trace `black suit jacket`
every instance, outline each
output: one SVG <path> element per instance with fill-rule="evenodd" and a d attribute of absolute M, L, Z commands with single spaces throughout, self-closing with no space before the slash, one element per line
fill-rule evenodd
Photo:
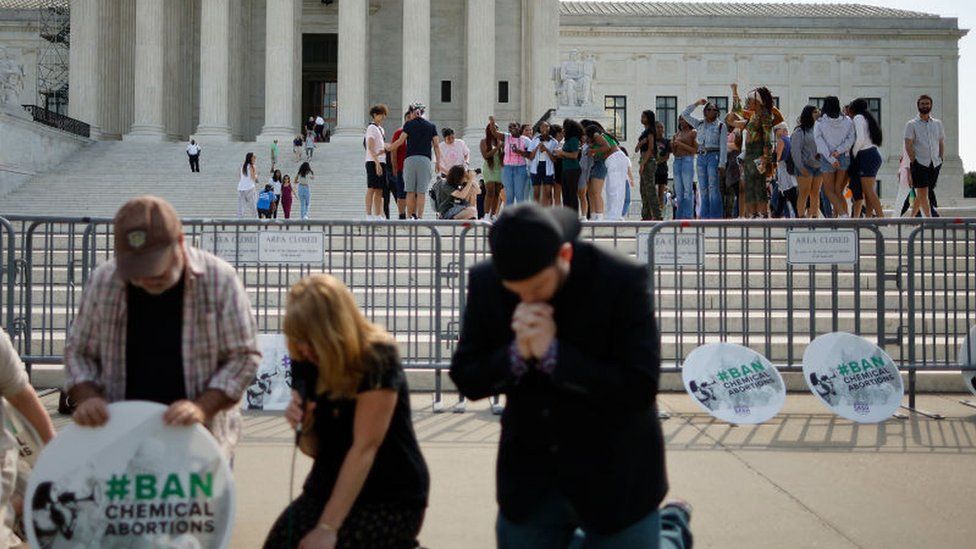
<path fill-rule="evenodd" d="M 508 349 L 515 338 L 509 324 L 519 298 L 505 289 L 489 261 L 472 268 L 460 340 L 452 361 L 450 376 L 465 396 L 474 400 L 501 393 L 507 394 L 497 465 L 497 498 L 502 513 L 515 523 L 525 519 L 536 507 L 541 496 L 555 492 L 569 498 L 586 530 L 610 534 L 630 525 L 657 508 L 667 491 L 663 439 L 655 405 L 660 369 L 660 342 L 651 307 L 646 269 L 617 254 L 583 242 L 575 242 L 569 278 L 553 299 L 558 343 L 557 365 L 551 376 L 531 370 L 519 380 L 512 374 Z"/>

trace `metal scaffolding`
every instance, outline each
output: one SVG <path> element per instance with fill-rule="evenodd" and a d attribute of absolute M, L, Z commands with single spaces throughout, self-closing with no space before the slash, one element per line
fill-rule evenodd
<path fill-rule="evenodd" d="M 40 106 L 48 110 L 62 114 L 67 114 L 69 78 L 68 80 L 70 37 L 70 5 L 68 0 L 40 0 L 38 10 L 39 34 L 43 41 L 37 56 L 37 99 Z"/>

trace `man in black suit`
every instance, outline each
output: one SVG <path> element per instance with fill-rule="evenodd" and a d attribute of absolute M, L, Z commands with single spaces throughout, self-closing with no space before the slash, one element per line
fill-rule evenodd
<path fill-rule="evenodd" d="M 499 548 L 566 548 L 574 537 L 585 539 L 586 547 L 690 547 L 690 507 L 680 503 L 657 510 L 667 491 L 662 433 L 655 406 L 660 366 L 660 343 L 651 308 L 646 269 L 624 257 L 576 239 L 581 228 L 574 212 L 566 208 L 544 209 L 533 202 L 506 208 L 488 234 L 492 259 L 472 268 L 460 340 L 452 361 L 450 376 L 466 398 L 479 399 L 503 393 L 507 395 L 497 466 L 497 498 L 500 508 L 496 529 Z"/>

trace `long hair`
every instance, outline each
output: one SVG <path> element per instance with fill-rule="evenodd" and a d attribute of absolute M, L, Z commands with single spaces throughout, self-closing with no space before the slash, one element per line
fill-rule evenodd
<path fill-rule="evenodd" d="M 647 129 L 648 128 L 653 139 L 649 140 L 649 146 L 653 146 L 654 142 L 656 142 L 659 137 L 657 134 L 657 124 L 655 112 L 649 109 L 642 112 L 642 117 L 646 117 L 648 121 Z"/>
<path fill-rule="evenodd" d="M 755 91 L 758 95 L 762 103 L 764 111 L 771 114 L 775 105 L 773 97 L 769 89 L 764 86 L 762 86 L 755 89 Z"/>
<path fill-rule="evenodd" d="M 831 118 L 839 118 L 841 114 L 841 106 L 838 97 L 834 96 L 826 96 L 823 101 L 822 110 L 823 114 Z"/>
<path fill-rule="evenodd" d="M 485 127 L 485 140 L 489 147 L 497 146 L 498 140 L 493 130 L 491 122 Z M 486 163 L 491 169 L 496 168 L 494 167 L 494 157 L 484 159 Z"/>
<path fill-rule="evenodd" d="M 314 174 L 308 162 L 303 162 L 300 166 L 297 175 L 299 177 L 305 177 L 309 174 Z"/>
<path fill-rule="evenodd" d="M 814 127 L 815 121 L 813 113 L 817 110 L 815 106 L 811 105 L 806 105 L 803 109 L 797 123 L 796 129 L 801 129 L 807 132 L 812 131 Z"/>
<path fill-rule="evenodd" d="M 254 153 L 248 152 L 245 157 L 242 167 L 241 171 L 242 175 L 248 175 L 248 169 L 251 163 Z"/>
<path fill-rule="evenodd" d="M 872 143 L 877 146 L 881 146 L 883 141 L 883 136 L 882 131 L 877 121 L 873 115 L 868 109 L 868 105 L 866 100 L 862 98 L 857 98 L 850 105 L 853 116 L 862 115 L 866 120 L 868 125 L 869 133 Z"/>
<path fill-rule="evenodd" d="M 599 132 L 604 133 L 605 131 L 604 127 L 599 122 L 592 120 L 588 119 L 584 119 L 580 122 L 584 129 L 584 130 L 591 126 L 597 127 Z"/>
<path fill-rule="evenodd" d="M 377 343 L 393 343 L 392 337 L 381 327 L 368 321 L 359 309 L 350 290 L 336 278 L 326 274 L 317 274 L 302 279 L 289 290 L 283 328 L 291 357 L 301 357 L 298 343 L 305 343 L 312 348 L 317 356 L 318 381 L 315 393 L 328 392 L 339 397 L 353 398 Z"/>
<path fill-rule="evenodd" d="M 582 140 L 584 132 L 582 125 L 574 119 L 566 118 L 563 122 L 564 139 L 567 140 L 573 137 Z"/>

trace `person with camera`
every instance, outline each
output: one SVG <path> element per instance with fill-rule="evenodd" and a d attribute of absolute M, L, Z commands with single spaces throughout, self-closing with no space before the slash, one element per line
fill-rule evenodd
<path fill-rule="evenodd" d="M 476 180 L 477 171 L 468 171 L 462 166 L 454 166 L 448 170 L 446 179 L 438 182 L 435 191 L 435 200 L 438 214 L 441 219 L 449 219 L 464 220 L 477 218 L 477 210 L 476 205 L 478 196 L 481 192 L 480 186 Z"/>
<path fill-rule="evenodd" d="M 263 547 L 276 549 L 296 547 L 332 548 L 336 547 L 415 548 L 428 501 L 429 473 L 413 430 L 407 382 L 394 339 L 380 326 L 369 322 L 358 308 L 351 291 L 336 278 L 321 273 L 302 279 L 289 290 L 283 329 L 293 363 L 296 381 L 301 361 L 306 363 L 316 379 L 302 379 L 309 394 L 308 402 L 296 391 L 284 415 L 293 429 L 301 425 L 299 448 L 315 460 L 300 495 L 287 507 L 274 524 Z"/>

